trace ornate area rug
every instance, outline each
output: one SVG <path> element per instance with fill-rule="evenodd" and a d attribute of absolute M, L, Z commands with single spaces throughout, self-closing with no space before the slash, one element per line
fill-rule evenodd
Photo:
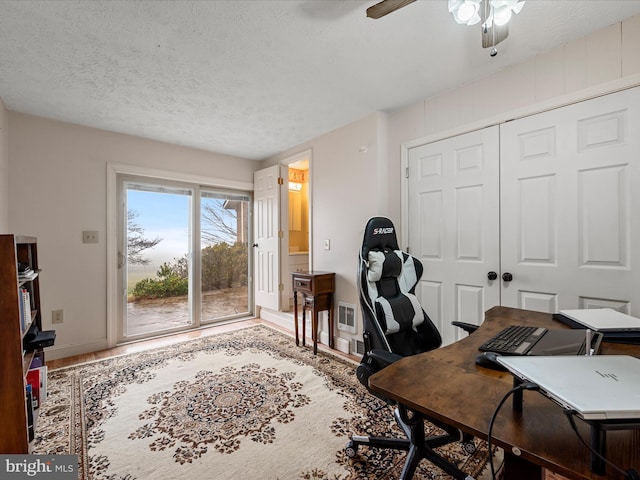
<path fill-rule="evenodd" d="M 272 480 L 373 480 L 399 478 L 406 453 L 360 447 L 356 459 L 349 459 L 343 451 L 350 434 L 389 435 L 401 436 L 389 408 L 367 392 L 355 378 L 355 363 L 321 352 L 314 356 L 310 347 L 297 347 L 291 337 L 262 324 L 171 346 L 50 371 L 48 378 L 48 398 L 40 410 L 34 454 L 79 454 L 79 478 L 90 480 L 169 480 L 185 478 Z M 467 455 L 458 444 L 441 447 L 443 452 L 469 474 L 477 476 L 486 464 L 486 443 L 478 441 L 479 449 L 474 455 Z M 423 460 L 415 480 L 450 478 Z"/>

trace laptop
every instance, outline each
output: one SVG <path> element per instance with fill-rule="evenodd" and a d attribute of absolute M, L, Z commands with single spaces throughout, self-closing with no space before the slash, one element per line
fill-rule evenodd
<path fill-rule="evenodd" d="M 478 350 L 495 352 L 504 355 L 583 355 L 587 353 L 597 353 L 604 334 L 590 331 L 591 343 L 588 350 L 586 346 L 587 334 L 586 329 L 568 329 L 558 330 L 535 327 L 515 325 L 506 328 L 480 346 Z"/>
<path fill-rule="evenodd" d="M 584 327 L 595 331 L 608 332 L 636 332 L 640 333 L 640 319 L 610 308 L 596 308 L 592 309 L 585 309 L 563 310 L 559 312 L 562 315 Z"/>
<path fill-rule="evenodd" d="M 503 365 L 515 376 L 521 380 L 537 384 L 543 394 L 564 408 L 575 411 L 577 415 L 586 420 L 623 420 L 640 419 L 640 358 L 624 355 L 598 355 L 594 356 L 500 356 L 496 360 Z"/>

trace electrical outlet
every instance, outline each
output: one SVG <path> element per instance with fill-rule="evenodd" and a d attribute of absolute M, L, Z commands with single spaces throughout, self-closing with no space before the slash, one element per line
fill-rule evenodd
<path fill-rule="evenodd" d="M 52 311 L 52 324 L 62 324 L 63 322 L 63 311 L 64 310 L 61 309 Z"/>
<path fill-rule="evenodd" d="M 88 244 L 88 243 L 92 243 L 97 244 L 98 242 L 98 231 L 83 231 L 83 243 Z"/>

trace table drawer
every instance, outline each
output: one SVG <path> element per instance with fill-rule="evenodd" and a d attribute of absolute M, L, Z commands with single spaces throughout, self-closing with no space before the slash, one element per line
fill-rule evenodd
<path fill-rule="evenodd" d="M 313 282 L 312 279 L 308 278 L 295 278 L 294 276 L 293 284 L 293 288 L 298 291 L 311 293 L 312 291 Z"/>

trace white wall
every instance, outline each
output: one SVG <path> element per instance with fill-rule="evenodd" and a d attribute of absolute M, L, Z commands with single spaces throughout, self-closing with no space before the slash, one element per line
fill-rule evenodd
<path fill-rule="evenodd" d="M 8 112 L 1 98 L 0 99 L 0 233 L 5 233 L 9 232 L 8 225 L 9 199 L 9 183 L 8 170 L 9 166 L 8 135 Z"/>
<path fill-rule="evenodd" d="M 64 323 L 55 325 L 57 335 L 56 346 L 48 350 L 50 358 L 106 348 L 106 320 L 106 259 L 107 163 L 112 162 L 156 169 L 252 183 L 257 162 L 225 156 L 120 134 L 78 126 L 9 111 L 10 138 L 9 151 L 9 227 L 12 232 L 38 237 L 39 262 L 43 272 L 41 276 L 41 292 L 43 328 L 51 328 L 51 310 L 64 309 Z M 98 230 L 99 244 L 82 244 L 82 230 Z"/>
<path fill-rule="evenodd" d="M 401 154 L 403 145 L 419 143 L 418 139 L 428 141 L 498 123 L 536 109 L 557 106 L 569 98 L 574 101 L 582 96 L 586 97 L 596 90 L 606 89 L 607 84 L 614 88 L 625 80 L 640 83 L 640 16 L 635 16 L 534 57 L 524 62 L 429 98 L 423 99 L 408 107 L 389 116 L 388 142 L 390 199 L 389 209 L 392 216 L 400 217 L 401 202 L 397 201 L 401 196 Z"/>

